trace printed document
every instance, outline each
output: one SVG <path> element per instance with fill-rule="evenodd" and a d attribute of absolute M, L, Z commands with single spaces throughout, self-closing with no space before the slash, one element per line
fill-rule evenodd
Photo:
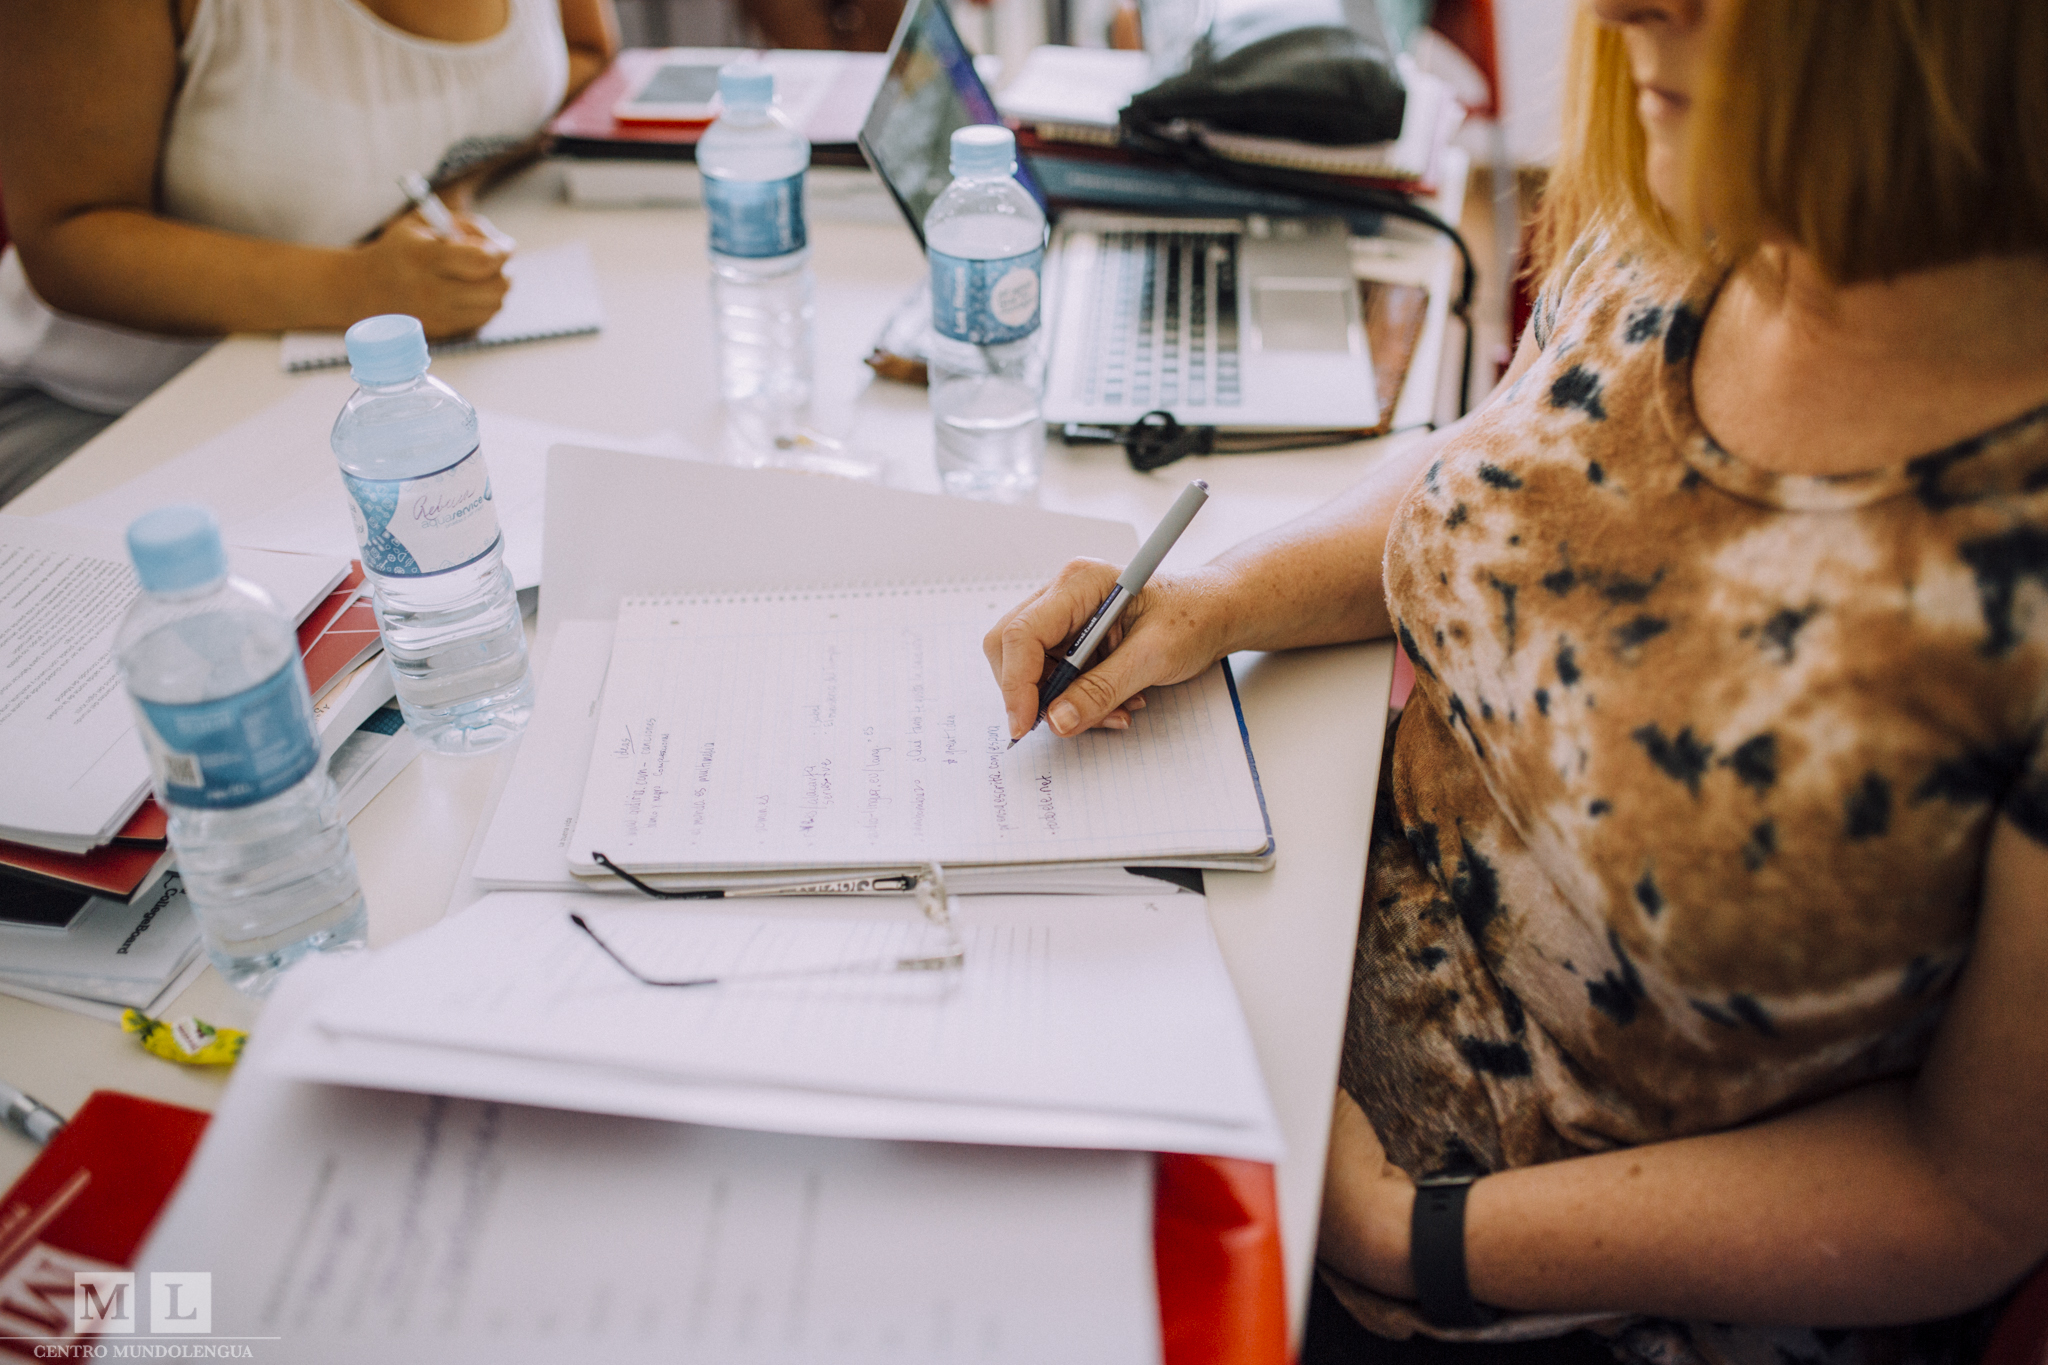
<path fill-rule="evenodd" d="M 150 780 L 147 760 L 116 670 L 112 646 L 121 621 L 139 590 L 120 534 L 89 532 L 43 520 L 0 515 L 0 773 L 0 839 L 81 854 L 107 841 L 139 804 Z M 230 570 L 263 586 L 293 620 L 301 619 L 348 571 L 346 559 L 232 549 Z"/>
<path fill-rule="evenodd" d="M 1023 1150 L 796 1137 L 291 1081 L 270 1068 L 266 1050 L 320 982 L 358 964 L 323 960 L 286 977 L 177 1195 L 137 1260 L 141 1286 L 153 1271 L 210 1271 L 210 1338 L 251 1340 L 255 1356 L 339 1365 L 520 1365 L 601 1359 L 749 1362 L 1139 1362 L 1159 1359 L 1149 1157 L 1132 1153 Z"/>

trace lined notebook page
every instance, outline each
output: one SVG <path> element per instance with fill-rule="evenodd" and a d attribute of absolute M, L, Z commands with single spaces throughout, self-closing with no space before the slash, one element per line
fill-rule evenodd
<path fill-rule="evenodd" d="M 898 865 L 931 859 L 965 864 L 1259 855 L 1271 838 L 1230 688 L 1220 665 L 1186 684 L 1152 690 L 1129 730 L 1060 740 L 1043 725 L 1010 751 L 1005 716 L 979 642 L 990 624 L 1037 585 L 1017 582 L 624 601 L 569 861 L 588 869 L 593 848 L 629 869 L 667 871 Z"/>
<path fill-rule="evenodd" d="M 578 241 L 510 257 L 504 268 L 511 285 L 498 312 L 470 338 L 432 343 L 429 350 L 437 356 L 536 340 L 600 332 L 605 319 L 595 274 L 586 243 Z M 290 332 L 283 335 L 280 358 L 283 369 L 294 372 L 348 364 L 343 335 L 337 332 Z"/>

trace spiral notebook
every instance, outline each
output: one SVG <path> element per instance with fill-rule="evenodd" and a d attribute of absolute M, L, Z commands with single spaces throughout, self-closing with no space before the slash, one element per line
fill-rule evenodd
<path fill-rule="evenodd" d="M 1011 749 L 1005 715 L 980 645 L 985 630 L 1036 586 L 1032 581 L 871 585 L 804 591 L 629 598 L 622 602 L 569 864 L 580 875 L 605 875 L 594 854 L 635 872 L 716 874 L 776 870 L 861 871 L 939 862 L 967 866 L 1097 863 L 1242 868 L 1270 867 L 1274 843 L 1233 681 L 1225 663 L 1184 684 L 1151 690 L 1129 729 L 1061 739 L 1042 726 Z"/>
<path fill-rule="evenodd" d="M 429 349 L 436 355 L 454 354 L 537 340 L 597 333 L 605 322 L 595 273 L 586 244 L 578 241 L 511 257 L 503 268 L 512 284 L 498 313 L 472 336 L 433 343 Z M 337 332 L 288 332 L 281 339 L 281 366 L 289 373 L 348 364 L 343 335 Z"/>

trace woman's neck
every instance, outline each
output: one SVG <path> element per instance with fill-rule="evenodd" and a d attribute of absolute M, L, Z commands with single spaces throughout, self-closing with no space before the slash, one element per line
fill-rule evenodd
<path fill-rule="evenodd" d="M 1834 474 L 1881 467 L 1954 443 L 2048 401 L 2048 260 L 2035 257 L 1984 257 L 1875 282 L 1835 286 L 1804 251 L 1770 249 L 1733 275 L 1709 316 L 1694 369 L 1694 394 L 1702 422 L 1723 446 L 1747 462 L 1786 473 Z"/>

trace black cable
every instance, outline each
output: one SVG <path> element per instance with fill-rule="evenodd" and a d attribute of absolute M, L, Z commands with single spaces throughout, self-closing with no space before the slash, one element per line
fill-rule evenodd
<path fill-rule="evenodd" d="M 1472 253 L 1460 232 L 1438 215 L 1399 192 L 1385 188 L 1347 184 L 1316 174 L 1237 161 L 1217 153 L 1193 133 L 1177 137 L 1160 128 L 1126 121 L 1119 128 L 1122 143 L 1133 150 L 1176 161 L 1198 173 L 1256 189 L 1286 193 L 1308 201 L 1338 207 L 1363 209 L 1415 222 L 1447 237 L 1458 250 L 1462 263 L 1462 281 L 1450 309 L 1464 327 L 1463 360 L 1460 376 L 1458 416 L 1469 410 L 1474 338 L 1470 309 L 1476 289 L 1477 272 Z"/>

